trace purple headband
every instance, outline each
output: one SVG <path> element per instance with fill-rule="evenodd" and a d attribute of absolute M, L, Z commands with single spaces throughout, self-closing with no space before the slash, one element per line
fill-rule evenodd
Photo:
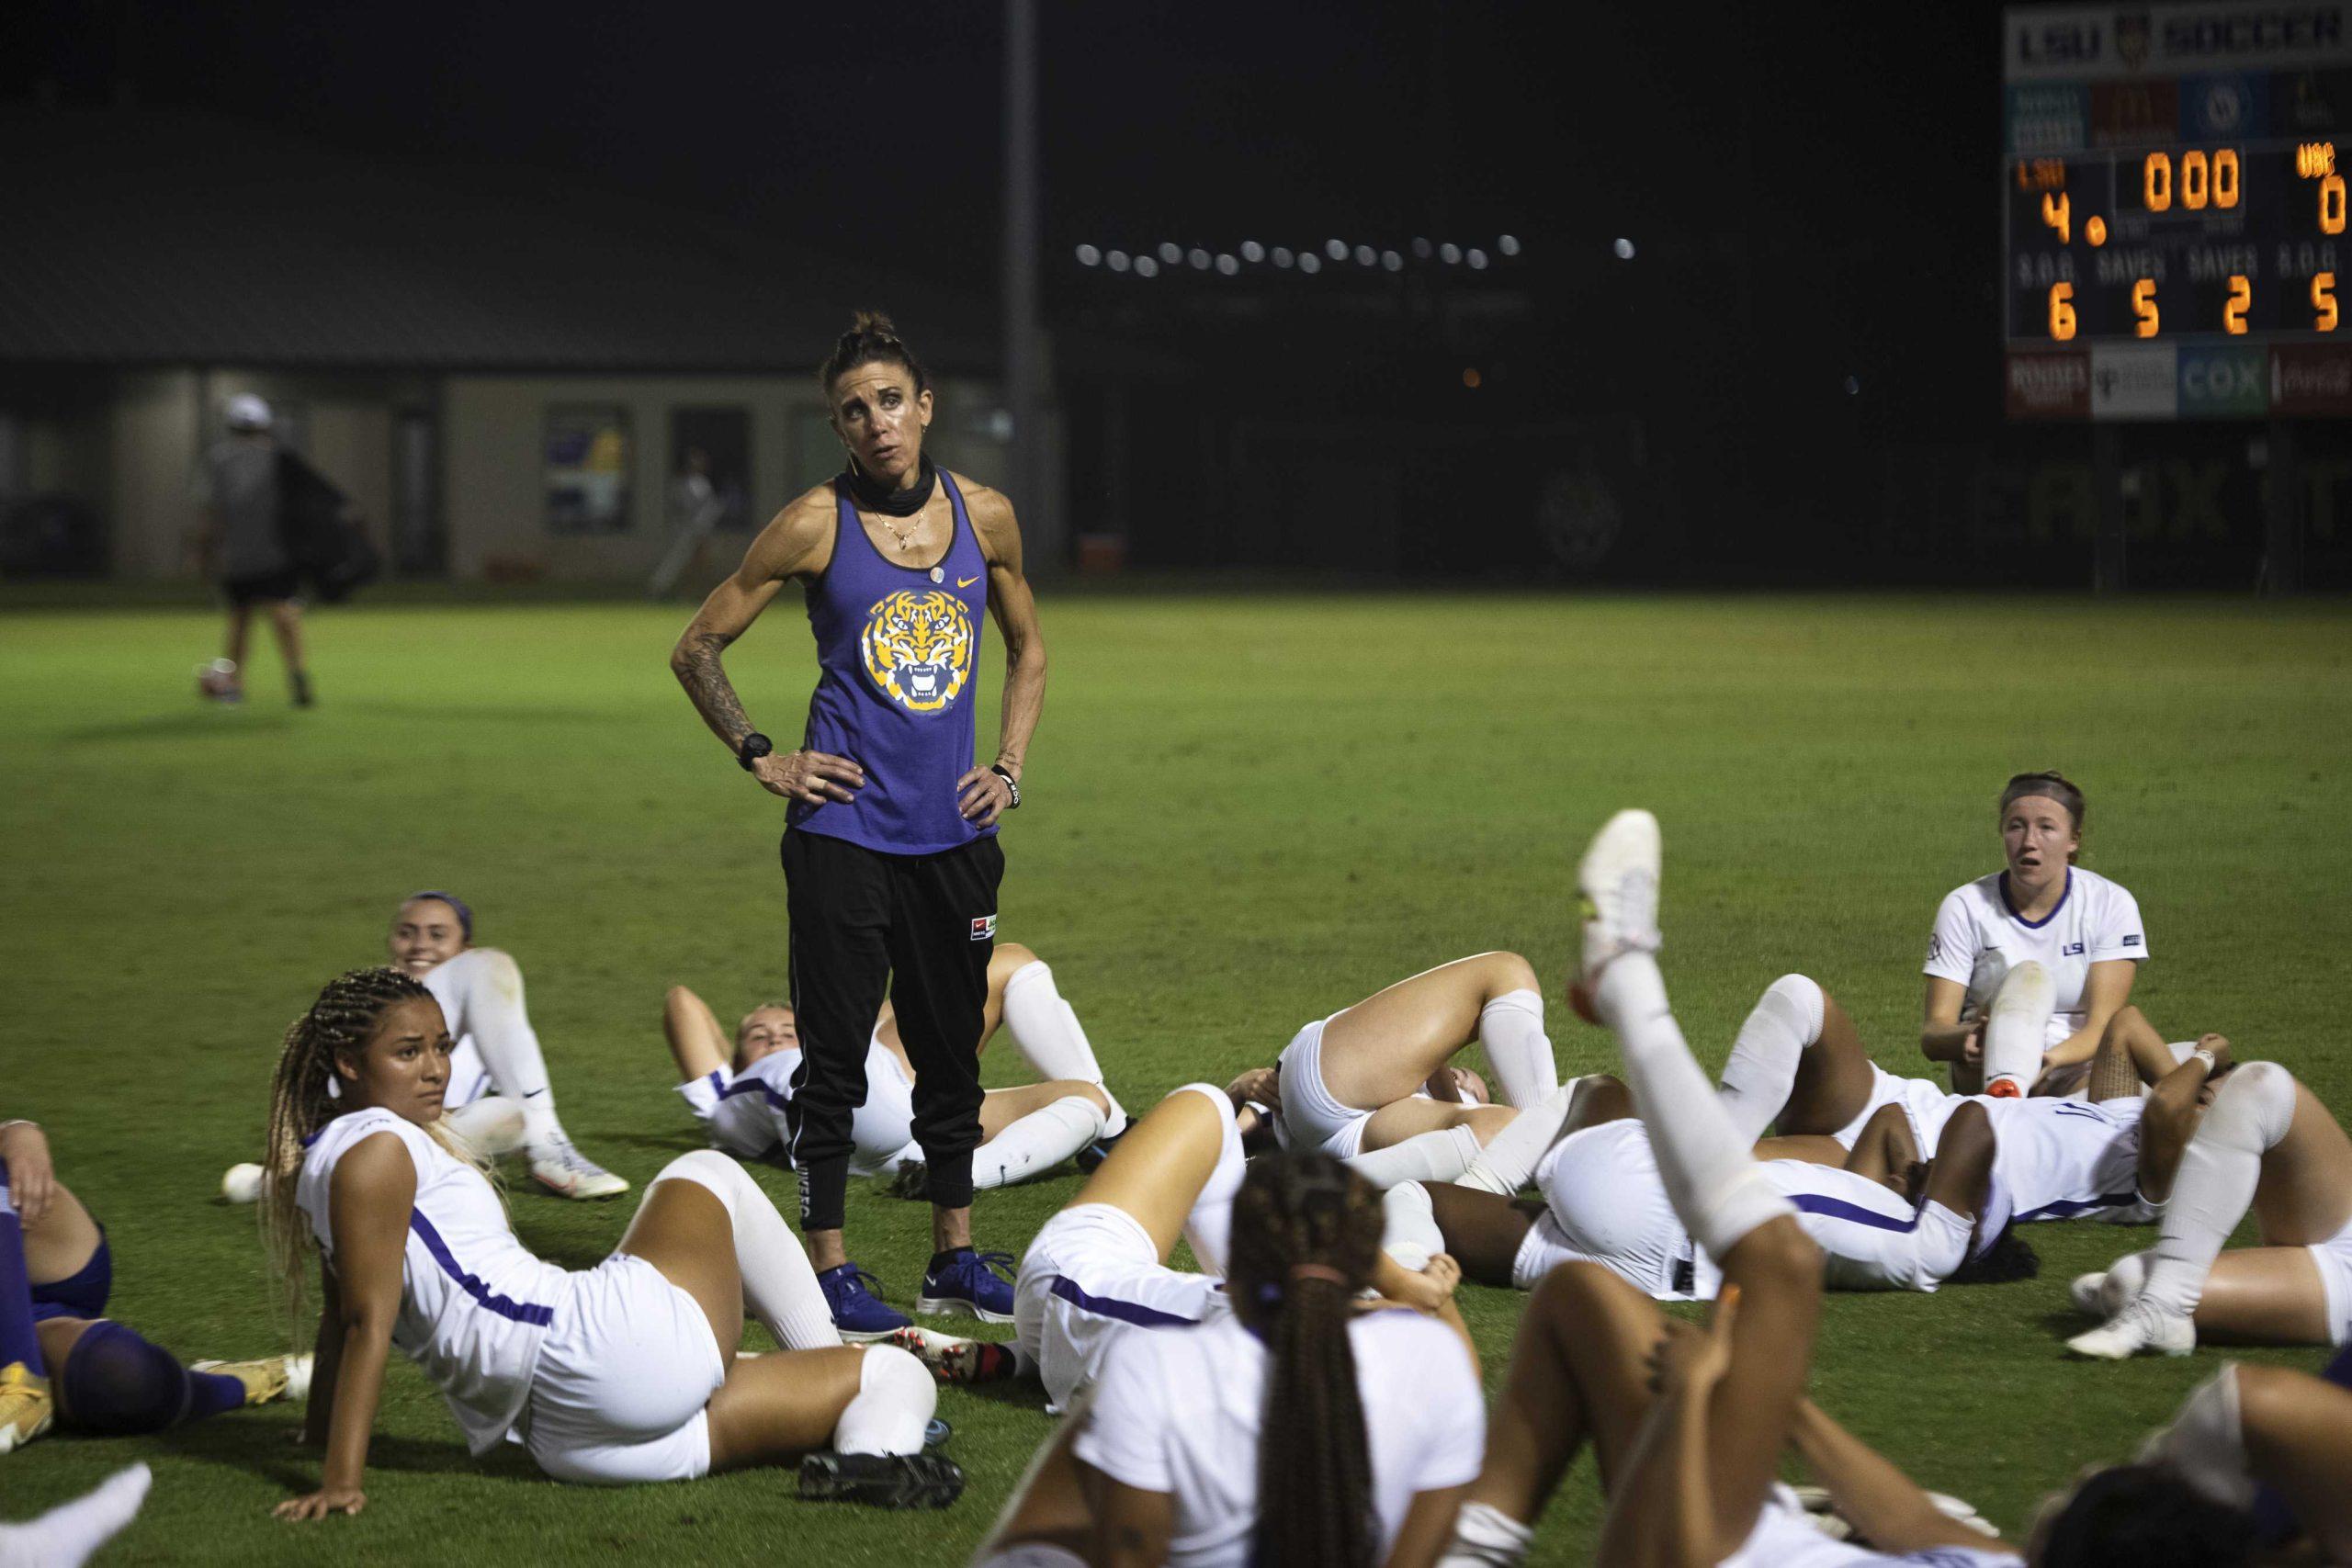
<path fill-rule="evenodd" d="M 452 908 L 458 915 L 465 940 L 470 943 L 473 928 L 473 916 L 469 907 L 454 894 L 443 890 L 428 889 L 411 894 L 402 903 L 413 902 L 424 899 L 433 899 L 444 902 Z"/>

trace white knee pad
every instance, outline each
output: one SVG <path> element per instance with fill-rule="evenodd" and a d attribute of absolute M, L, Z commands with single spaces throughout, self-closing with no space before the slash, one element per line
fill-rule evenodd
<path fill-rule="evenodd" d="M 2226 1139 L 2230 1145 L 2266 1151 L 2282 1141 L 2291 1124 L 2295 1105 L 2295 1078 L 2288 1069 L 2273 1062 L 2262 1061 L 2241 1065 L 2225 1078 L 2205 1120 L 2204 1134 Z"/>
<path fill-rule="evenodd" d="M 936 1383 L 931 1372 L 915 1356 L 892 1345 L 868 1345 L 861 1366 L 860 1391 L 842 1412 L 834 1433 L 834 1449 L 842 1454 L 913 1454 L 922 1450 L 924 1430 L 937 1404 Z"/>
<path fill-rule="evenodd" d="M 2225 1506 L 2241 1508 L 2251 1506 L 2256 1488 L 2248 1472 L 2243 1439 L 2236 1363 L 2229 1363 L 2191 1393 L 2173 1422 L 2151 1437 L 2141 1451 L 2141 1461 L 2170 1467 L 2199 1492 Z"/>
<path fill-rule="evenodd" d="M 1798 1031 L 1800 1039 L 1808 1046 L 1819 1041 L 1826 1023 L 1826 992 L 1818 982 L 1804 975 L 1792 973 L 1777 978 L 1764 994 L 1766 998 L 1778 998 L 1791 1010 L 1792 1022 Z"/>
<path fill-rule="evenodd" d="M 716 1149 L 699 1149 L 676 1156 L 654 1177 L 652 1186 L 672 1179 L 682 1179 L 701 1185 L 717 1196 L 732 1218 L 736 1216 L 738 1203 L 747 1187 L 758 1193 L 757 1186 L 736 1160 Z"/>
<path fill-rule="evenodd" d="M 1424 1185 L 1409 1180 L 1391 1187 L 1383 1193 L 1384 1224 L 1382 1248 L 1403 1268 L 1417 1272 L 1425 1269 L 1432 1257 L 1444 1250 L 1444 1237 L 1433 1218 L 1432 1202 Z"/>

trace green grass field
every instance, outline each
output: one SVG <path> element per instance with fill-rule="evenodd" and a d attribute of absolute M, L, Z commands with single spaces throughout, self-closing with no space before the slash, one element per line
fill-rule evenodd
<path fill-rule="evenodd" d="M 1688 1036 L 1712 1066 L 1758 990 L 1791 968 L 1821 977 L 1891 1066 L 1915 1063 L 1919 960 L 1937 899 L 1999 862 L 1992 800 L 2012 770 L 2061 766 L 2090 794 L 2086 860 L 2138 894 L 2154 953 L 2134 997 L 2171 1035 L 2218 1028 L 2352 1107 L 2336 987 L 2352 941 L 2352 609 L 2210 601 L 2096 604 L 2052 599 L 1046 596 L 1053 675 L 1023 811 L 1009 823 L 1001 930 L 1047 956 L 1128 1104 L 1270 1059 L 1299 1024 L 1432 963 L 1490 947 L 1527 953 L 1556 998 L 1572 953 L 1574 858 L 1609 809 L 1649 805 L 1667 828 L 1666 968 Z M 256 1154 L 279 1034 L 333 973 L 376 958 L 393 901 L 426 885 L 460 889 L 479 911 L 478 938 L 520 957 L 568 1124 L 587 1151 L 640 1184 L 696 1136 L 671 1086 L 657 1022 L 663 987 L 684 980 L 727 1016 L 783 989 L 782 804 L 753 789 L 698 723 L 665 669 L 678 607 L 381 604 L 314 618 L 320 709 L 291 712 L 266 652 L 242 711 L 200 705 L 188 674 L 218 636 L 209 611 L 21 612 L 0 617 L 0 867 L 10 888 L 1 1111 L 49 1125 L 63 1176 L 111 1228 L 119 1315 L 192 1359 L 280 1348 L 252 1212 L 215 1201 L 219 1172 Z M 232 1562 L 620 1560 L 920 1564 L 961 1561 L 1049 1426 L 1035 1394 L 942 1397 L 971 1487 L 954 1511 L 910 1517 L 799 1506 L 783 1472 L 612 1493 L 556 1486 L 516 1453 L 476 1465 L 424 1382 L 402 1362 L 391 1371 L 362 1517 L 283 1527 L 267 1508 L 318 1474 L 279 1407 L 133 1441 L 53 1436 L 0 1462 L 0 1513 L 20 1517 L 139 1458 L 158 1473 L 147 1510 L 105 1561 Z M 1815 1395 L 1927 1483 L 1968 1496 L 2012 1529 L 2084 1461 L 2123 1453 L 2217 1359 L 2088 1368 L 2061 1359 L 2064 1282 L 2152 1234 L 2040 1226 L 2042 1278 L 2009 1286 L 1831 1301 L 1815 1353 Z M 783 604 L 730 661 L 752 714 L 778 737 L 795 735 L 814 667 L 795 604 Z M 905 1303 L 927 1252 L 927 1212 L 858 1183 L 849 1215 L 854 1253 Z M 516 1227 L 544 1256 L 584 1268 L 618 1238 L 629 1204 L 572 1205 L 516 1190 Z M 1015 1252 L 1077 1186 L 1070 1170 L 979 1208 L 982 1244 Z M 1581 1562 L 1599 1511 L 1588 1461 L 1543 1523 L 1539 1562 Z M 1490 1386 L 1500 1378 L 1520 1298 L 1466 1288 Z M 1610 1042 L 1555 1006 L 1552 1031 L 1566 1072 L 1608 1066 Z M 990 1054 L 990 1082 L 1018 1072 L 1010 1048 Z M 759 1175 L 789 1213 L 788 1181 Z"/>

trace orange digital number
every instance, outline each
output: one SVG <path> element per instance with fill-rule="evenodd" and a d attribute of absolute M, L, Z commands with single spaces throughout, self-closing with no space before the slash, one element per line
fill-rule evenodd
<path fill-rule="evenodd" d="M 2151 338 L 2158 334 L 2160 318 L 2154 297 L 2155 286 L 2153 279 L 2143 278 L 2136 281 L 2132 291 L 2132 304 L 2138 320 L 2135 329 L 2136 335 L 2142 338 Z"/>
<path fill-rule="evenodd" d="M 2205 152 L 2193 150 L 2183 153 L 2180 168 L 2180 194 L 2184 207 L 2191 210 L 2201 210 L 2208 205 L 2211 186 L 2209 160 Z"/>
<path fill-rule="evenodd" d="M 2246 333 L 2245 314 L 2250 305 L 2251 289 L 2249 277 L 2242 275 L 2233 275 L 2229 278 L 2230 295 L 2224 308 L 2225 333 L 2234 335 Z"/>
<path fill-rule="evenodd" d="M 2170 208 L 2172 201 L 2173 172 L 2171 159 L 2167 153 L 2157 152 L 2147 154 L 2143 164 L 2143 195 L 2145 208 L 2151 212 L 2163 212 Z"/>
<path fill-rule="evenodd" d="M 2320 271 L 2313 276 L 2310 289 L 2310 299 L 2315 310 L 2314 329 L 2321 332 L 2333 332 L 2337 326 L 2339 315 L 2337 303 L 2334 293 L 2335 276 L 2333 271 Z"/>
<path fill-rule="evenodd" d="M 2041 199 L 2041 213 L 2044 223 L 2055 231 L 2062 244 L 2070 243 L 2071 206 L 2069 197 L 2064 191 L 2044 194 Z"/>
<path fill-rule="evenodd" d="M 2333 235 L 2343 233 L 2346 227 L 2346 187 L 2343 175 L 2329 173 L 2319 181 L 2318 211 L 2319 227 L 2324 234 Z"/>
<path fill-rule="evenodd" d="M 2212 153 L 2212 198 L 2214 207 L 2223 209 L 2234 209 L 2238 204 L 2240 194 L 2240 164 L 2237 151 L 2231 149 L 2221 149 Z"/>
<path fill-rule="evenodd" d="M 2071 283 L 2060 282 L 2052 285 L 2049 293 L 2048 316 L 2049 332 L 2052 340 L 2063 342 L 2074 339 L 2076 330 L 2076 316 L 2073 306 L 2074 288 Z"/>

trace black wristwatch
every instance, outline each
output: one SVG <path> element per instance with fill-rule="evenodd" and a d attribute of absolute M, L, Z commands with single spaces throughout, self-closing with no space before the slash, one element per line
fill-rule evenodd
<path fill-rule="evenodd" d="M 739 743 L 736 754 L 740 764 L 746 772 L 751 771 L 758 759 L 771 755 L 774 750 L 772 742 L 764 734 L 754 731 L 745 736 Z"/>

